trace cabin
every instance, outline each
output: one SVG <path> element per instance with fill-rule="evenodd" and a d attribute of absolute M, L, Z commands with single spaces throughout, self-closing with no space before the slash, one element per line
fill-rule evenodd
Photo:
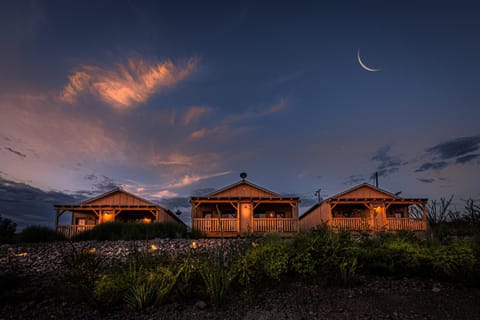
<path fill-rule="evenodd" d="M 426 216 L 426 204 L 429 199 L 411 199 L 403 198 L 374 186 L 367 183 L 364 183 L 329 198 L 315 205 L 308 210 L 299 218 L 301 231 L 306 231 L 324 223 L 328 224 L 332 229 L 362 232 L 397 231 L 403 230 L 408 231 L 426 231 L 427 227 Z M 415 218 L 411 216 L 410 211 L 413 207 L 417 207 L 417 212 L 421 212 L 421 218 Z"/>
<path fill-rule="evenodd" d="M 192 228 L 202 232 L 211 237 L 235 237 L 274 232 L 284 235 L 290 235 L 299 232 L 298 210 L 299 202 L 299 197 L 285 197 L 245 180 L 246 174 L 242 174 L 242 180 L 238 182 L 202 197 L 191 197 L 192 213 Z"/>
<path fill-rule="evenodd" d="M 185 225 L 181 220 L 170 211 L 154 203 L 119 188 L 110 191 L 77 204 L 55 205 L 55 229 L 69 238 L 81 232 L 89 230 L 101 223 L 118 221 L 123 222 L 131 222 L 146 223 L 172 221 Z M 71 225 L 59 225 L 59 218 L 66 212 L 71 212 Z"/>

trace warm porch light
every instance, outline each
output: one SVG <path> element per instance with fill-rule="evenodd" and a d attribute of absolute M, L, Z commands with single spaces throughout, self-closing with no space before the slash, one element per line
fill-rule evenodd
<path fill-rule="evenodd" d="M 152 222 L 152 219 L 150 218 L 144 217 L 146 218 L 143 218 L 142 222 L 146 224 L 148 224 Z"/>

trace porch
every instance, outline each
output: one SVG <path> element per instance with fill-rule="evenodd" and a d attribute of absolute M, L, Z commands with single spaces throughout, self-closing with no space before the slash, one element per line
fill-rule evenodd
<path fill-rule="evenodd" d="M 95 228 L 95 225 L 57 225 L 56 227 L 56 231 L 61 234 L 68 238 L 74 237 L 80 233 L 93 229 L 94 226 Z"/>
<path fill-rule="evenodd" d="M 225 236 L 235 236 L 240 235 L 240 221 L 236 218 L 196 218 L 192 223 L 192 228 L 202 232 L 210 236 L 221 236 L 222 234 Z M 296 233 L 299 229 L 298 219 L 290 218 L 253 218 L 253 223 L 250 223 L 248 232 L 249 234 L 256 233 L 276 232 L 283 233 Z"/>
<path fill-rule="evenodd" d="M 330 225 L 333 228 L 337 230 L 345 230 L 361 232 L 364 231 L 368 232 L 375 231 L 410 231 L 414 232 L 426 230 L 426 222 L 422 220 L 409 218 L 401 218 L 387 217 L 385 224 L 381 225 L 375 224 L 376 220 L 372 219 L 364 218 L 357 218 L 353 217 L 351 218 L 332 218 Z"/>

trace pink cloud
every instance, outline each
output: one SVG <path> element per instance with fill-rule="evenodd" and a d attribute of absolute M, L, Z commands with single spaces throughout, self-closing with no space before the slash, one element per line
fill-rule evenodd
<path fill-rule="evenodd" d="M 195 121 L 196 121 L 202 116 L 212 111 L 212 108 L 208 107 L 198 106 L 191 106 L 186 112 L 183 118 L 183 121 L 184 125 L 187 125 Z"/>
<path fill-rule="evenodd" d="M 76 103 L 79 94 L 87 92 L 97 97 L 105 103 L 110 105 L 115 108 L 120 110 L 132 108 L 147 101 L 152 95 L 163 90 L 173 87 L 179 82 L 191 75 L 197 66 L 199 60 L 191 58 L 186 64 L 179 66 L 168 60 L 160 63 L 151 65 L 146 63 L 142 60 L 129 59 L 127 65 L 120 64 L 117 69 L 108 69 L 100 67 L 88 65 L 84 65 L 80 69 L 69 76 L 69 82 L 64 88 L 61 95 L 61 99 L 68 103 Z"/>

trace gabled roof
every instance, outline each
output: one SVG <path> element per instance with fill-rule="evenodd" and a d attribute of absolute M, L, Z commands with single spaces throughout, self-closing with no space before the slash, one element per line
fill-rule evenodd
<path fill-rule="evenodd" d="M 89 204 L 93 202 L 102 198 L 107 197 L 117 192 L 122 193 L 137 199 L 140 201 L 144 202 L 147 204 L 155 206 L 159 206 L 159 205 L 136 195 L 131 193 L 124 190 L 119 187 L 116 188 L 104 193 L 89 199 L 84 200 L 79 204 Z"/>
<path fill-rule="evenodd" d="M 387 196 L 393 199 L 400 199 L 400 197 L 396 195 L 367 183 L 363 183 L 361 184 L 353 187 L 347 190 L 330 197 L 326 200 L 335 199 L 344 198 L 343 196 L 356 190 L 366 187 L 386 195 Z"/>
<path fill-rule="evenodd" d="M 246 185 L 259 190 L 265 193 L 267 193 L 272 197 L 278 198 L 282 198 L 282 196 L 269 190 L 259 186 L 255 184 L 245 180 L 242 180 L 238 182 L 225 187 L 211 193 L 205 196 L 206 197 L 211 198 L 215 197 L 224 192 L 241 186 Z"/>
<path fill-rule="evenodd" d="M 310 208 L 299 217 L 300 220 L 305 217 L 312 212 L 317 208 L 323 204 L 323 203 L 328 202 L 335 200 L 343 200 L 352 199 L 356 201 L 362 200 L 363 201 L 367 201 L 382 200 L 380 199 L 370 198 L 366 198 L 360 199 L 357 197 L 350 198 L 345 196 L 354 191 L 365 187 L 369 188 L 375 191 L 383 194 L 389 198 L 383 198 L 388 201 L 399 202 L 419 201 L 426 202 L 428 199 L 405 199 L 398 196 L 389 192 L 374 186 L 368 183 L 363 183 L 353 187 L 347 190 L 330 197 L 326 199 L 319 203 L 317 203 Z"/>
<path fill-rule="evenodd" d="M 178 222 L 184 225 L 186 224 L 170 210 L 162 207 L 157 203 L 150 201 L 117 187 L 117 188 L 113 189 L 109 191 L 94 197 L 87 199 L 83 201 L 78 204 L 72 205 L 54 205 L 55 208 L 63 207 L 64 208 L 69 208 L 66 210 L 71 210 L 77 208 L 81 208 L 101 206 L 103 205 L 92 205 L 91 203 L 114 194 L 118 192 L 125 194 L 138 200 L 145 203 L 145 205 L 134 205 L 129 207 L 134 208 L 149 208 L 153 207 L 162 209 L 166 213 L 173 218 Z"/>

